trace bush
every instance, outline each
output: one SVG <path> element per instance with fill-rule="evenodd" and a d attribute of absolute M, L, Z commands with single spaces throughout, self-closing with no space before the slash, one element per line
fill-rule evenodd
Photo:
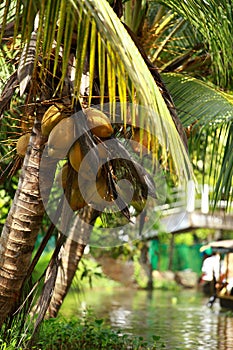
<path fill-rule="evenodd" d="M 82 320 L 73 319 L 68 322 L 61 318 L 48 320 L 44 321 L 36 342 L 36 349 L 51 350 L 75 350 L 79 349 L 94 350 L 102 349 L 111 350 L 133 349 L 131 350 L 144 349 L 158 349 L 155 344 L 155 340 L 150 344 L 141 337 L 137 337 L 126 334 L 122 334 L 122 330 L 114 331 L 108 326 L 104 325 L 104 319 L 92 319 L 87 317 Z"/>
<path fill-rule="evenodd" d="M 28 328 L 25 323 L 24 330 L 21 330 L 19 324 L 15 322 L 11 329 L 3 328 L 0 332 L 0 350 L 12 350 L 16 349 L 21 350 L 77 350 L 81 349 L 86 350 L 154 350 L 165 348 L 164 344 L 158 343 L 160 337 L 156 336 L 153 336 L 150 342 L 144 340 L 144 338 L 139 336 L 134 336 L 130 334 L 124 334 L 122 329 L 116 331 L 104 324 L 104 319 L 95 319 L 91 313 L 81 319 L 72 319 L 68 321 L 61 317 L 53 319 L 44 320 L 39 330 L 30 347 L 27 345 L 32 333 L 32 323 Z"/>

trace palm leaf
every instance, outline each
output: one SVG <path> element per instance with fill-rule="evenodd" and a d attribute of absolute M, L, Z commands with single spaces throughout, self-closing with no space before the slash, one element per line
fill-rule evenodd
<path fill-rule="evenodd" d="M 203 163 L 203 170 L 204 180 L 208 180 L 209 183 L 214 186 L 214 197 L 215 201 L 224 198 L 229 206 L 232 199 L 232 184 L 233 166 L 232 157 L 233 141 L 232 136 L 233 114 L 233 100 L 232 95 L 224 93 L 209 85 L 194 78 L 173 73 L 162 74 L 163 79 L 168 87 L 173 97 L 180 119 L 185 127 L 192 127 L 194 134 L 189 144 L 192 158 L 201 159 Z"/>
<path fill-rule="evenodd" d="M 227 123 L 233 120 L 233 100 L 231 95 L 224 93 L 212 86 L 197 79 L 182 74 L 172 73 L 163 73 L 162 77 L 172 96 L 180 118 L 184 127 L 186 127 L 196 122 L 198 127 L 203 126 L 209 127 L 210 123 L 219 127 L 219 125 Z"/>
<path fill-rule="evenodd" d="M 178 68 L 183 70 L 183 63 L 187 61 L 191 56 L 197 57 L 202 54 L 202 50 L 199 49 L 203 47 L 201 34 L 195 31 L 189 22 L 173 11 L 169 10 L 163 6 L 153 2 L 149 2 L 148 16 L 145 20 L 141 35 L 143 46 L 151 60 L 154 63 L 159 67 L 160 71 L 171 71 Z"/>
<path fill-rule="evenodd" d="M 224 87 L 230 87 L 232 80 L 232 68 L 233 64 L 232 49 L 232 0 L 224 0 L 220 2 L 217 0 L 210 0 L 204 2 L 201 0 L 189 0 L 185 1 L 173 0 L 162 0 L 161 2 L 176 11 L 191 23 L 202 35 L 204 43 L 211 54 L 212 62 L 212 66 L 216 75 L 216 83 Z"/>
<path fill-rule="evenodd" d="M 116 15 L 106 1 L 102 0 L 100 1 L 86 1 L 85 4 L 89 11 L 90 16 L 94 17 L 98 28 L 101 33 L 103 39 L 109 42 L 111 46 L 111 50 L 118 56 L 123 63 L 132 83 L 136 88 L 139 98 L 141 104 L 148 107 L 148 114 L 145 118 L 148 123 L 153 134 L 157 136 L 162 146 L 169 150 L 173 159 L 177 173 L 181 176 L 182 172 L 186 177 L 190 176 L 190 168 L 188 164 L 188 159 L 182 143 L 176 131 L 176 129 L 166 105 L 156 84 L 145 63 L 124 27 L 121 23 Z M 118 79 L 118 84 L 122 83 Z"/>
<path fill-rule="evenodd" d="M 35 57 L 35 62 L 39 62 L 44 67 L 48 66 L 49 57 L 44 53 L 51 52 L 54 39 L 56 42 L 56 33 L 55 26 L 50 23 L 64 24 L 64 28 L 62 40 L 63 53 L 62 68 L 62 74 L 59 87 L 62 89 L 66 75 L 68 63 L 68 57 L 74 40 L 73 35 L 74 31 L 73 28 L 77 30 L 75 41 L 76 43 L 76 52 L 82 52 L 82 57 L 86 56 L 84 51 L 83 38 L 88 38 L 89 24 L 90 19 L 95 21 L 97 30 L 106 46 L 108 56 L 112 62 L 116 63 L 114 71 L 110 64 L 111 74 L 115 75 L 121 90 L 121 96 L 125 96 L 125 76 L 122 80 L 124 74 L 117 76 L 122 65 L 129 78 L 127 85 L 131 92 L 133 84 L 138 99 L 137 102 L 142 105 L 148 107 L 148 115 L 144 117 L 146 126 L 155 135 L 166 152 L 168 151 L 173 159 L 174 166 L 179 177 L 183 177 L 187 178 L 191 176 L 192 172 L 189 160 L 184 147 L 173 122 L 167 107 L 155 82 L 144 61 L 124 27 L 106 0 L 96 1 L 98 0 L 90 1 L 73 0 L 67 1 L 65 23 L 64 22 L 64 13 L 58 10 L 61 2 L 52 0 L 48 1 L 43 0 L 39 2 L 34 2 L 32 7 L 30 0 L 20 1 L 21 5 L 21 11 L 15 15 L 16 19 L 20 16 L 28 19 L 22 21 L 22 34 L 21 41 L 26 45 L 30 40 L 31 33 L 33 29 L 35 15 L 39 10 L 39 28 L 44 28 L 40 33 L 40 45 L 42 45 L 43 55 L 40 55 L 40 50 L 37 50 Z M 77 73 L 74 89 L 76 96 L 79 94 L 80 86 L 80 73 Z M 75 71 L 82 72 L 84 62 L 76 59 Z M 57 59 L 60 48 L 57 44 L 55 51 L 55 55 Z M 110 86 L 112 97 L 114 101 L 114 87 Z M 80 23 L 86 23 L 80 31 Z M 3 20 L 7 18 L 4 12 Z"/>

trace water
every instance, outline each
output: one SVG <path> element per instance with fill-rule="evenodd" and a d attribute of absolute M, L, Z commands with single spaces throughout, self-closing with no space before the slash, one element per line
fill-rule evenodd
<path fill-rule="evenodd" d="M 154 291 L 150 293 L 146 291 L 141 291 L 127 289 L 101 290 L 94 289 L 86 292 L 78 297 L 75 293 L 70 293 L 61 311 L 66 316 L 79 315 L 81 311 L 87 308 L 92 308 L 95 314 L 99 318 L 103 318 L 114 328 L 123 328 L 125 333 L 138 335 L 142 335 L 147 340 L 151 340 L 152 335 L 160 336 L 160 342 L 165 344 L 165 349 L 175 350 L 176 349 L 182 350 L 186 349 L 199 350 L 228 350 L 233 349 L 233 316 L 228 312 L 222 312 L 217 301 L 211 310 L 206 305 L 207 299 L 193 290 L 183 290 L 179 292 L 169 291 Z"/>

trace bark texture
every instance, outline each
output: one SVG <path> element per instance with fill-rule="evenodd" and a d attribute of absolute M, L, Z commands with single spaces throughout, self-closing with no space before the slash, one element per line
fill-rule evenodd
<path fill-rule="evenodd" d="M 50 304 L 48 310 L 49 317 L 56 317 L 61 306 L 68 292 L 77 269 L 79 263 L 83 255 L 86 246 L 89 240 L 90 235 L 92 230 L 92 225 L 97 217 L 99 213 L 90 207 L 86 207 L 80 215 L 75 221 L 70 233 L 63 248 L 61 255 L 60 265 L 59 267 L 54 290 Z"/>
<path fill-rule="evenodd" d="M 19 298 L 21 289 L 29 267 L 32 253 L 41 224 L 44 213 L 44 206 L 40 195 L 39 180 L 39 170 L 41 157 L 44 146 L 45 140 L 41 135 L 40 128 L 40 122 L 36 119 L 26 155 L 24 161 L 17 191 L 16 191 L 12 206 L 2 232 L 0 240 L 0 326 L 4 322 L 6 318 L 13 311 Z M 48 181 L 44 186 L 48 186 Z"/>

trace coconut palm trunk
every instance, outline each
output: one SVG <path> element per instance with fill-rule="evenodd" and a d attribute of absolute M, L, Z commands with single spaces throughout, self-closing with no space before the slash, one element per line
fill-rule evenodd
<path fill-rule="evenodd" d="M 89 237 L 91 233 L 93 224 L 98 215 L 98 212 L 92 208 L 88 206 L 83 211 L 76 219 L 69 235 L 63 248 L 60 263 L 57 274 L 55 286 L 50 304 L 49 306 L 48 313 L 50 317 L 56 317 L 61 306 L 70 288 L 72 281 L 74 277 L 79 263 L 83 255 L 86 246 L 89 240 Z"/>
<path fill-rule="evenodd" d="M 18 302 L 23 284 L 27 275 L 28 269 L 30 265 L 33 250 L 41 224 L 44 213 L 44 206 L 40 195 L 39 182 L 39 170 L 41 157 L 44 146 L 45 140 L 41 135 L 40 128 L 40 123 L 36 117 L 32 134 L 30 140 L 26 156 L 25 157 L 19 182 L 12 206 L 2 232 L 0 244 L 0 267 L 1 271 L 0 278 L 0 326 L 8 316 L 12 313 Z M 50 175 L 52 177 L 47 177 L 44 188 L 49 188 L 53 175 L 51 170 Z"/>

